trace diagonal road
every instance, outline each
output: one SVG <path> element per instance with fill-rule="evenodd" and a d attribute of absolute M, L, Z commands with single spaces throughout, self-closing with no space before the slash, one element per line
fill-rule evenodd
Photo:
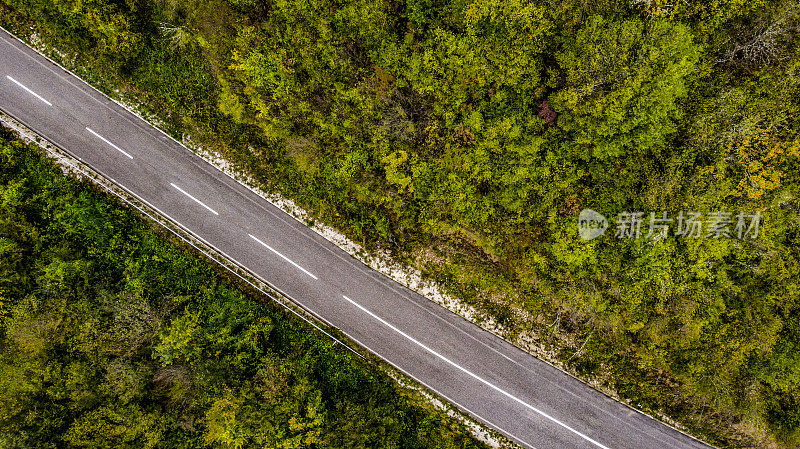
<path fill-rule="evenodd" d="M 39 54 L 0 28 L 0 109 L 105 176 L 273 286 L 421 384 L 525 448 L 545 449 L 702 448 L 709 447 L 608 397 L 369 268 L 209 164 L 172 139 Z"/>

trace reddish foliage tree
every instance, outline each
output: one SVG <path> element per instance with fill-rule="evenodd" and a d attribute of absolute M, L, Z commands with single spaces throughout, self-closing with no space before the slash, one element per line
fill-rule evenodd
<path fill-rule="evenodd" d="M 547 100 L 543 100 L 539 105 L 540 109 L 538 113 L 538 116 L 547 122 L 548 125 L 553 125 L 558 115 L 551 108 Z"/>

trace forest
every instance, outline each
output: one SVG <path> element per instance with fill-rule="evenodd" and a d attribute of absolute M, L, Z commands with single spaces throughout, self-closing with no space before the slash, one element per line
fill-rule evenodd
<path fill-rule="evenodd" d="M 399 387 L 385 372 L 353 355 L 268 301 L 237 287 L 187 247 L 167 240 L 169 235 L 91 185 L 67 176 L 34 145 L 25 145 L 0 127 L 0 448 L 113 448 L 266 447 L 288 449 L 326 447 L 483 448 L 461 423 L 434 408 L 419 393 Z"/>
<path fill-rule="evenodd" d="M 660 416 L 721 447 L 798 447 L 800 437 L 800 4 L 787 0 L 584 1 L 457 0 L 0 0 L 0 25 L 53 51 L 52 55 L 107 92 L 138 101 L 175 137 L 185 136 L 218 153 L 270 191 L 279 192 L 366 247 L 387 251 L 511 330 L 508 338 L 530 341 L 579 377 L 596 381 L 636 407 Z M 593 209 L 613 221 L 642 214 L 642 232 L 582 240 L 577 230 L 580 211 Z M 663 212 L 673 219 L 692 211 L 705 220 L 698 239 L 681 233 L 676 219 L 663 234 L 648 228 Z M 737 216 L 760 217 L 759 232 L 737 233 Z M 710 231 L 724 222 L 731 226 L 723 237 Z"/>

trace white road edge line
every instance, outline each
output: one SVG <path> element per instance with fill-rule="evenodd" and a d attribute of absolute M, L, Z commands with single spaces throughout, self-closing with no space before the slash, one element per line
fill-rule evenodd
<path fill-rule="evenodd" d="M 437 357 L 489 387 L 540 415 L 558 425 L 602 449 L 611 449 L 604 445 L 544 412 L 520 399 L 508 392 L 468 370 L 440 354 L 434 350 L 410 336 L 346 296 L 342 295 L 343 298 L 358 308 L 383 324 L 432 354 Z"/>
<path fill-rule="evenodd" d="M 279 252 L 253 235 L 248 233 L 249 236 L 257 242 L 271 251 L 303 272 L 314 279 L 314 280 L 318 280 L 317 276 L 308 271 L 304 268 L 290 259 Z"/>
<path fill-rule="evenodd" d="M 119 147 L 102 136 L 88 127 L 85 127 L 86 130 L 100 139 L 104 142 L 120 152 L 126 156 L 131 159 L 134 157 L 130 155 L 130 154 L 123 150 Z"/>
<path fill-rule="evenodd" d="M 32 90 L 27 87 L 9 75 L 6 75 L 6 78 L 16 84 L 20 87 L 40 100 L 49 106 L 52 106 L 52 104 Z"/>
<path fill-rule="evenodd" d="M 175 184 L 174 183 L 170 183 L 170 185 L 185 195 L 205 208 L 211 212 L 216 215 L 219 215 L 219 213 L 196 198 Z"/>

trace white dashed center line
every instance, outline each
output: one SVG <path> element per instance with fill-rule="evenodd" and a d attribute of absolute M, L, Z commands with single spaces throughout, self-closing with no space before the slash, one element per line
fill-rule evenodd
<path fill-rule="evenodd" d="M 49 106 L 53 105 L 48 101 L 18 81 L 12 77 L 8 75 L 5 77 L 23 89 L 43 102 Z"/>
<path fill-rule="evenodd" d="M 105 138 L 88 127 L 84 128 L 92 134 L 100 139 L 107 144 L 113 148 L 117 150 L 126 156 L 131 159 L 133 159 L 133 158 L 130 154 L 123 150 L 119 147 Z"/>
<path fill-rule="evenodd" d="M 410 336 L 346 296 L 342 295 L 344 299 L 362 311 L 420 347 L 447 363 L 501 394 L 531 410 L 543 417 L 571 432 L 601 449 L 611 449 L 600 443 L 586 435 L 576 430 L 559 420 L 520 399 L 508 392 L 454 362 L 422 343 Z"/>
<path fill-rule="evenodd" d="M 319 279 L 315 275 L 311 273 L 301 266 L 279 252 L 256 237 L 251 234 L 248 234 L 250 237 L 280 257 L 300 270 L 315 280 Z"/>
<path fill-rule="evenodd" d="M 219 215 L 217 211 L 216 211 L 188 193 L 173 183 L 170 183 L 172 187 L 173 187 L 191 199 L 211 212 L 216 215 Z"/>

